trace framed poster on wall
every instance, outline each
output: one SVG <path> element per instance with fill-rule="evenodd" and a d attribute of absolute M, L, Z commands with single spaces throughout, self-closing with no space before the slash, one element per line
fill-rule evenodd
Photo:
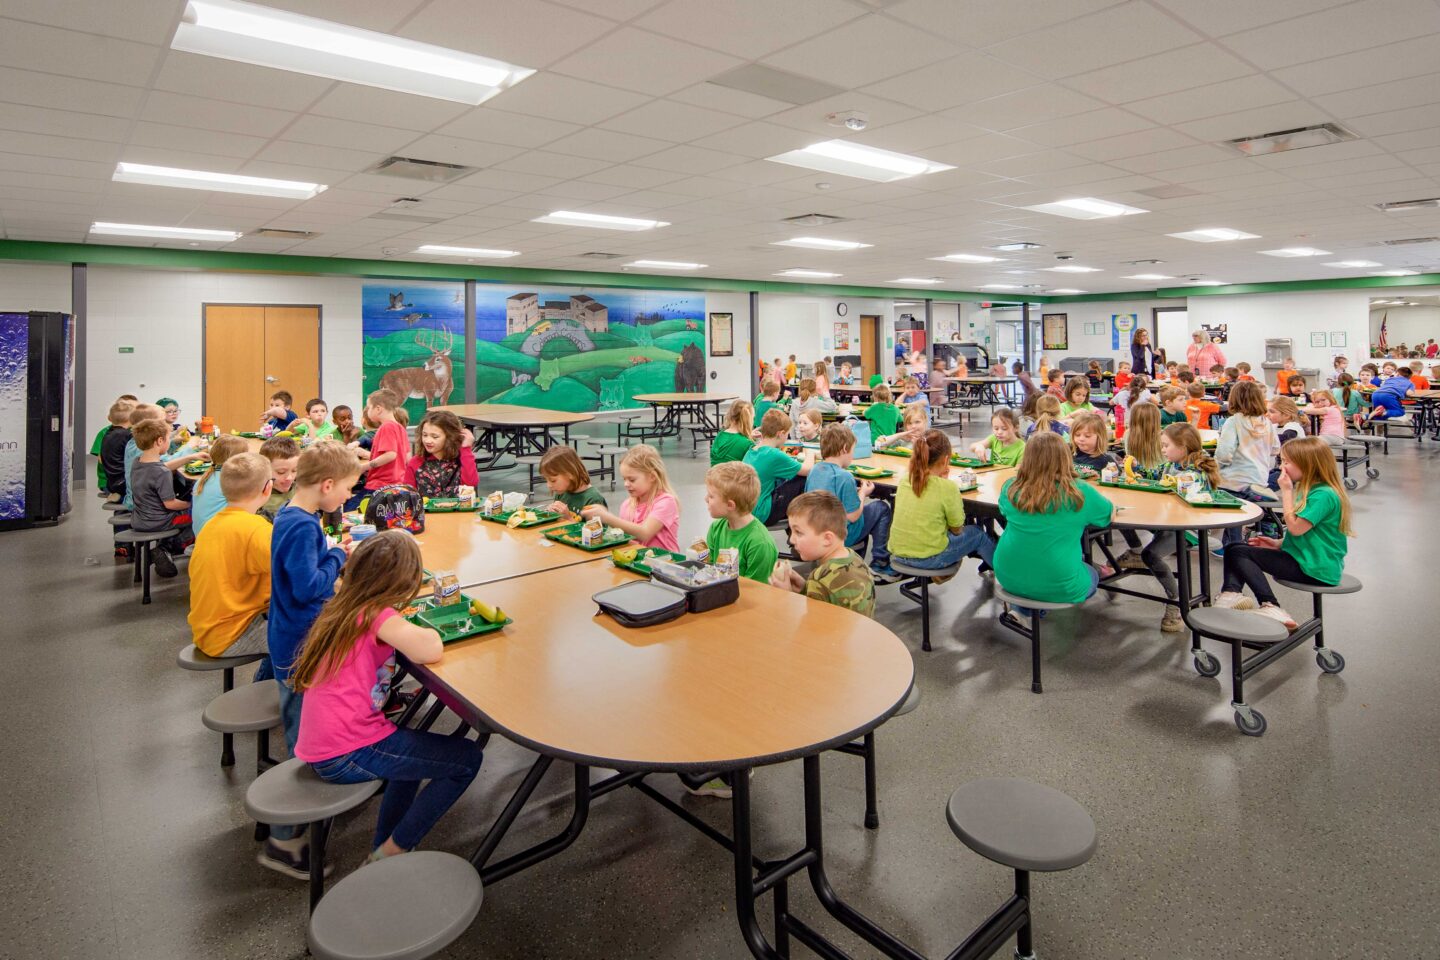
<path fill-rule="evenodd" d="M 1063 350 L 1068 349 L 1068 314 L 1062 313 L 1042 314 L 1042 349 L 1049 350 Z"/>
<path fill-rule="evenodd" d="M 848 322 L 842 322 L 834 323 L 834 349 L 837 351 L 850 350 L 850 328 Z"/>
<path fill-rule="evenodd" d="M 733 355 L 733 314 L 711 312 L 709 316 L 710 326 L 710 341 L 711 347 L 710 356 L 715 357 L 728 357 Z"/>

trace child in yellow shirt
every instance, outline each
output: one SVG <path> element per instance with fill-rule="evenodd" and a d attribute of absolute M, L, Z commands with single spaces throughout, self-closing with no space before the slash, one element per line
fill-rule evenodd
<path fill-rule="evenodd" d="M 256 512 L 267 501 L 273 480 L 270 463 L 260 455 L 246 452 L 230 456 L 214 481 L 219 483 L 228 505 L 206 523 L 197 538 L 190 563 L 191 596 L 189 619 L 194 645 L 211 657 L 267 653 L 267 621 L 271 576 L 271 524 Z"/>

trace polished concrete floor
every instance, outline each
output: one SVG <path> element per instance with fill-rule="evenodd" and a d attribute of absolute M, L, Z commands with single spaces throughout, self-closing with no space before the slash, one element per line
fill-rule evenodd
<path fill-rule="evenodd" d="M 1330 603 L 1328 642 L 1349 660 L 1342 676 L 1324 676 L 1303 647 L 1251 681 L 1247 696 L 1271 721 L 1263 739 L 1240 737 L 1231 720 L 1227 683 L 1196 676 L 1183 637 L 1159 633 L 1158 605 L 1102 596 L 1046 625 L 1046 694 L 1031 695 L 1024 642 L 995 625 L 996 606 L 971 567 L 935 594 L 935 651 L 920 654 L 918 610 L 888 587 L 877 613 L 915 652 L 922 707 L 879 731 L 882 829 L 863 830 L 860 760 L 835 754 L 824 758 L 829 873 L 842 894 L 930 957 L 942 957 L 1006 895 L 1010 875 L 957 843 L 944 822 L 946 797 L 972 777 L 1016 774 L 1061 788 L 1090 810 L 1101 834 L 1097 856 L 1081 869 L 1034 879 L 1038 953 L 1047 958 L 1440 958 L 1440 711 L 1436 698 L 1434 519 L 1440 515 L 1440 444 L 1400 442 L 1354 497 L 1356 529 L 1348 569 L 1365 581 L 1365 592 Z M 16 677 L 0 749 L 0 958 L 298 958 L 304 955 L 305 885 L 260 868 L 241 800 L 253 773 L 253 740 L 238 738 L 236 768 L 220 769 L 218 737 L 200 726 L 201 709 L 219 690 L 218 676 L 180 672 L 174 655 L 187 641 L 185 579 L 158 582 L 149 608 L 109 556 L 108 526 L 89 492 L 58 528 L 0 534 L 8 597 L 0 650 Z M 489 888 L 478 920 L 445 958 L 739 958 L 747 955 L 735 927 L 729 857 L 647 798 L 627 789 L 596 802 L 585 835 L 565 854 Z M 478 781 L 425 842 L 428 847 L 468 853 L 534 757 L 496 737 Z M 756 772 L 756 831 L 761 856 L 787 853 L 801 838 L 800 767 L 791 763 Z M 553 801 L 525 812 L 505 849 L 553 834 L 565 820 L 569 768 L 557 763 L 538 794 Z M 703 529 L 703 462 L 675 452 L 665 449 L 683 497 L 685 534 Z M 375 817 L 373 805 L 339 823 L 331 853 L 341 875 L 363 859 Z M 828 920 L 804 882 L 791 885 L 792 909 L 861 958 L 874 954 Z M 719 827 L 728 827 L 728 803 L 686 797 L 686 806 Z M 662 789 L 679 797 L 673 778 L 656 778 Z"/>

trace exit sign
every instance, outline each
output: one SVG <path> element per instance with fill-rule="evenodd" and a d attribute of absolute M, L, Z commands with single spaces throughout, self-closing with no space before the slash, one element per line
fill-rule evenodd
<path fill-rule="evenodd" d="M 120 346 L 117 351 L 121 354 L 134 354 L 134 346 Z"/>

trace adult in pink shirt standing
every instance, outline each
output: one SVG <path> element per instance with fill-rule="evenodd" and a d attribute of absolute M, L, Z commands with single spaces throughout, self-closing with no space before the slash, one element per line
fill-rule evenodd
<path fill-rule="evenodd" d="M 599 518 L 604 524 L 618 528 L 633 537 L 640 546 L 656 547 L 675 552 L 679 551 L 678 534 L 680 511 L 662 460 L 654 447 L 647 444 L 632 446 L 620 462 L 619 468 L 628 496 L 617 517 L 600 504 L 582 507 L 581 513 L 586 519 Z"/>
<path fill-rule="evenodd" d="M 1187 347 L 1186 356 L 1188 365 L 1199 381 L 1209 376 L 1209 372 L 1212 366 L 1218 365 L 1222 367 L 1226 366 L 1226 359 L 1219 346 L 1208 339 L 1202 331 L 1192 331 L 1192 343 Z"/>

